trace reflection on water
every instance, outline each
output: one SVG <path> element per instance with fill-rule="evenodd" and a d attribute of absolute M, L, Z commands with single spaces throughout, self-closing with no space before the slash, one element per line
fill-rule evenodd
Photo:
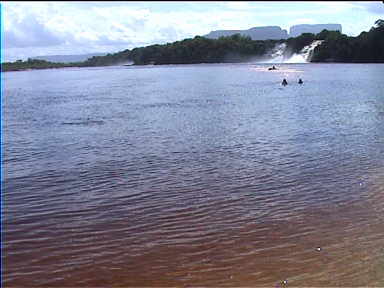
<path fill-rule="evenodd" d="M 256 286 L 383 286 L 384 273 L 383 174 L 384 98 L 383 65 L 315 64 L 279 66 L 277 71 L 267 71 L 268 65 L 228 64 L 224 65 L 180 65 L 141 67 L 126 66 L 89 69 L 70 69 L 2 73 L 5 82 L 4 121 L 4 193 L 5 205 L 4 278 L 6 286 Z M 291 85 L 281 88 L 282 77 L 286 77 Z M 305 85 L 297 85 L 297 78 L 303 78 Z"/>

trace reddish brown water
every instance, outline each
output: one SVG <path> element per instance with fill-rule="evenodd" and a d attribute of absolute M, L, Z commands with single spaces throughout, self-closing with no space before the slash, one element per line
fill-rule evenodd
<path fill-rule="evenodd" d="M 384 190 L 382 185 L 371 184 L 366 202 L 331 207 L 295 213 L 285 220 L 279 219 L 267 219 L 259 224 L 236 221 L 231 228 L 218 229 L 219 219 L 212 221 L 213 216 L 209 213 L 203 217 L 193 209 L 183 209 L 176 212 L 174 216 L 164 219 L 165 223 L 160 230 L 147 223 L 132 229 L 128 235 L 125 231 L 130 219 L 114 221 L 104 228 L 94 227 L 81 231 L 72 232 L 67 230 L 52 237 L 47 233 L 45 239 L 41 234 L 38 241 L 16 241 L 24 237 L 16 233 L 8 235 L 6 239 L 14 251 L 29 251 L 29 253 L 20 255 L 16 253 L 9 254 L 6 263 L 7 271 L 16 271 L 25 266 L 23 273 L 17 274 L 9 286 L 44 285 L 42 279 L 46 279 L 47 286 L 91 286 L 231 286 L 235 287 L 246 286 L 328 286 L 382 286 L 384 277 L 383 202 Z M 235 205 L 231 201 L 215 208 L 220 211 L 227 205 Z M 142 241 L 135 240 L 135 235 L 141 235 Z"/>
<path fill-rule="evenodd" d="M 5 287 L 67 287 L 188 286 L 275 287 L 384 286 L 384 145 L 384 100 L 383 65 L 297 65 L 283 71 L 305 71 L 304 86 L 289 85 L 282 90 L 280 72 L 266 73 L 249 65 L 201 65 L 142 68 L 116 68 L 18 72 L 5 74 L 7 100 L 5 104 L 4 211 L 3 275 Z"/>

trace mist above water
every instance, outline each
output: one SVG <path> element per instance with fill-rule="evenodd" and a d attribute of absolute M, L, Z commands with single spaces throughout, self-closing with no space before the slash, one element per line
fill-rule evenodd
<path fill-rule="evenodd" d="M 134 64 L 134 62 L 132 61 L 122 61 L 124 62 L 120 62 L 116 65 L 126 66 L 129 66 Z"/>

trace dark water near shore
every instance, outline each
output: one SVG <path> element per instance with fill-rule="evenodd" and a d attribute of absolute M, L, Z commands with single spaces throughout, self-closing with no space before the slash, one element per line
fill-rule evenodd
<path fill-rule="evenodd" d="M 224 65 L 188 65 L 45 70 L 3 73 L 3 138 L 4 144 L 3 175 L 4 225 L 3 276 L 5 286 L 261 286 L 341 286 L 384 285 L 384 80 L 384 64 L 278 64 L 278 71 L 267 71 L 267 65 L 240 64 Z M 284 77 L 288 80 L 288 87 L 279 85 Z M 304 85 L 296 84 L 299 77 L 303 79 Z"/>

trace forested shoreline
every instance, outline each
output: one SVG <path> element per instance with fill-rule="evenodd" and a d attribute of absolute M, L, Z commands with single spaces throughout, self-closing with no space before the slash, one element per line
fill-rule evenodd
<path fill-rule="evenodd" d="M 145 65 L 152 64 L 156 65 L 169 64 L 227 63 L 239 63 L 257 60 L 261 61 L 270 59 L 270 52 L 279 44 L 286 43 L 286 48 L 283 55 L 287 58 L 298 52 L 304 47 L 316 40 L 325 40 L 314 49 L 311 62 L 374 63 L 384 63 L 384 20 L 379 19 L 369 31 L 360 33 L 357 37 L 348 36 L 337 31 L 330 31 L 324 30 L 317 34 L 305 33 L 297 37 L 278 40 L 256 40 L 236 34 L 228 37 L 221 37 L 217 39 L 210 39 L 199 36 L 193 38 L 160 45 L 159 44 L 136 48 L 102 56 L 95 56 L 82 62 L 64 63 L 57 63 L 34 59 L 29 59 L 25 61 L 6 62 L 1 64 L 2 71 L 16 71 L 32 69 L 40 69 L 74 67 L 90 67 L 120 65 L 130 62 L 134 65 Z"/>

